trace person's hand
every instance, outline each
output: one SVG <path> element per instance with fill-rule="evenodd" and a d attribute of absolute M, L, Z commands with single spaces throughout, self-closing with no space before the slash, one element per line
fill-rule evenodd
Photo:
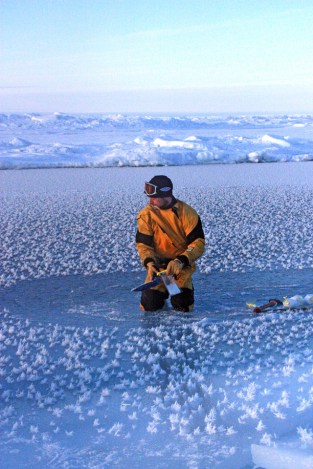
<path fill-rule="evenodd" d="M 166 271 L 166 275 L 172 275 L 175 277 L 179 276 L 184 266 L 184 265 L 179 259 L 175 259 L 173 260 L 172 260 L 168 263 Z"/>
<path fill-rule="evenodd" d="M 148 276 L 149 279 L 151 280 L 156 276 L 159 271 L 159 270 L 155 264 L 155 263 L 151 261 L 151 262 L 148 263 L 146 267 Z"/>

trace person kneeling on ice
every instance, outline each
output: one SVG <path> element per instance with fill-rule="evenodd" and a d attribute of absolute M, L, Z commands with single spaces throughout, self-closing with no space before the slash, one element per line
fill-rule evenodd
<path fill-rule="evenodd" d="M 177 285 L 181 289 L 181 293 L 171 297 L 171 303 L 175 310 L 187 312 L 192 310 L 194 303 L 194 290 L 192 280 L 192 275 L 196 269 L 195 262 L 204 252 L 205 244 L 205 239 L 200 217 L 194 209 L 184 202 L 176 199 L 172 194 L 173 186 L 172 182 L 166 175 L 156 175 L 150 181 L 145 183 L 144 192 L 149 198 L 149 204 L 139 212 L 137 220 L 138 226 L 136 237 L 136 246 L 141 262 L 147 270 L 146 282 L 151 281 L 159 271 L 166 269 L 166 275 L 172 275 L 176 280 Z M 155 311 L 162 308 L 169 295 L 162 281 L 158 286 L 142 291 L 140 308 L 145 311 Z"/>

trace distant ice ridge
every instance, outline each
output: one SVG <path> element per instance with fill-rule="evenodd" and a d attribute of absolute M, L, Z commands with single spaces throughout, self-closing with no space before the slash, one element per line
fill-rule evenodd
<path fill-rule="evenodd" d="M 218 163 L 244 163 L 313 161 L 313 115 L 254 116 L 250 115 L 234 116 L 161 116 L 127 115 L 71 115 L 55 113 L 51 114 L 0 114 L 0 169 L 67 167 L 120 167 L 196 165 Z"/>
<path fill-rule="evenodd" d="M 57 112 L 49 114 L 27 113 L 12 113 L 0 114 L 0 124 L 1 128 L 10 127 L 33 129 L 38 127 L 50 129 L 80 129 L 80 130 L 93 128 L 114 129 L 138 130 L 145 129 L 197 129 L 201 128 L 205 129 L 210 128 L 257 128 L 298 127 L 313 126 L 313 115 L 308 114 L 284 115 L 190 115 L 173 115 L 113 114 L 67 114 Z"/>

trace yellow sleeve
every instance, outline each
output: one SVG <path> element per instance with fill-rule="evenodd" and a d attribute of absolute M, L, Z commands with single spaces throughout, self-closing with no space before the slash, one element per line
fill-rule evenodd
<path fill-rule="evenodd" d="M 205 248 L 205 236 L 203 231 L 201 219 L 195 210 L 191 207 L 186 204 L 184 208 L 183 219 L 182 218 L 184 229 L 186 234 L 188 247 L 181 255 L 187 257 L 190 265 L 197 260 L 204 252 Z"/>
<path fill-rule="evenodd" d="M 142 265 L 146 267 L 147 263 L 151 261 L 155 261 L 155 257 L 153 231 L 151 223 L 151 219 L 149 215 L 143 209 L 139 214 L 137 218 L 136 248 L 137 248 Z"/>

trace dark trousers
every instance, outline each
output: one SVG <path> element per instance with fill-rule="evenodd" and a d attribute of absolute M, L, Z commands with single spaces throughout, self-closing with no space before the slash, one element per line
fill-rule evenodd
<path fill-rule="evenodd" d="M 163 308 L 166 300 L 169 296 L 167 291 L 165 292 L 157 290 L 151 289 L 147 289 L 142 292 L 141 299 L 141 306 L 144 311 L 155 311 Z M 182 292 L 179 294 L 171 297 L 171 303 L 174 309 L 180 311 L 187 312 L 191 310 L 194 303 L 194 289 L 182 288 Z"/>

